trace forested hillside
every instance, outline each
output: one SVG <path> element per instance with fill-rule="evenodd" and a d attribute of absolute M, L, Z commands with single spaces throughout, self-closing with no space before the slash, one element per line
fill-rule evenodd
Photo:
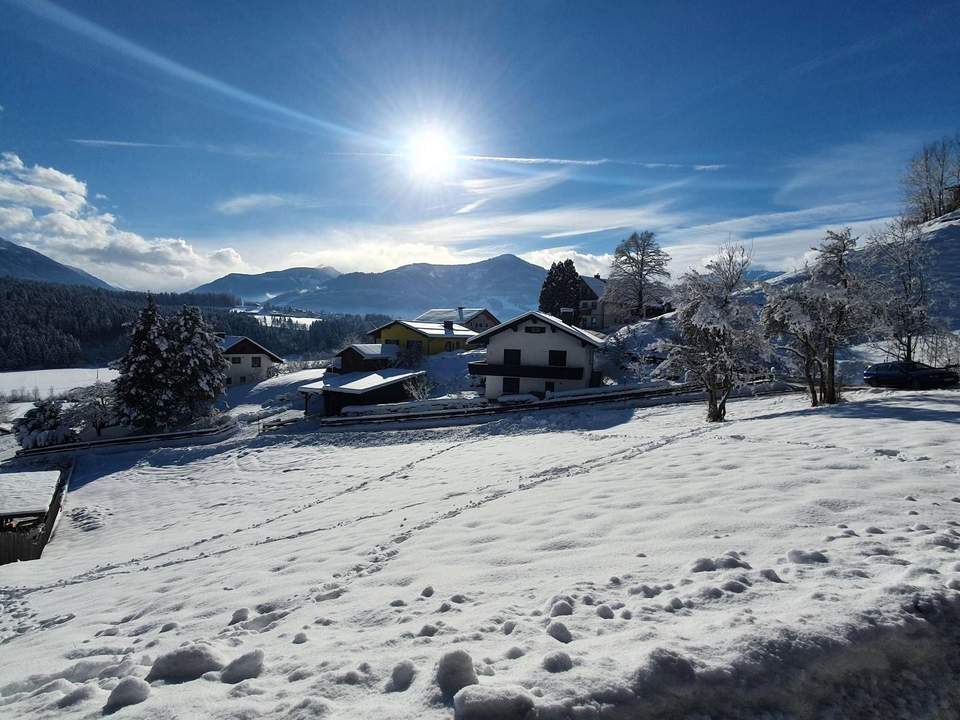
<path fill-rule="evenodd" d="M 116 292 L 96 288 L 0 278 L 0 370 L 65 367 L 108 362 L 120 356 L 127 347 L 129 324 L 146 302 L 146 293 Z M 295 327 L 264 327 L 251 316 L 228 312 L 237 300 L 229 294 L 161 293 L 154 296 L 163 314 L 183 305 L 198 306 L 217 331 L 247 335 L 282 355 L 296 355 L 336 349 L 344 339 L 351 338 L 387 320 L 380 317 L 347 316 L 326 318 L 307 330 Z"/>

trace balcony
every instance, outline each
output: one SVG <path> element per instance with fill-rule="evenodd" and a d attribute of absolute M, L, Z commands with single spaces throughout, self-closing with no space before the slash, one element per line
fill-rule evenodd
<path fill-rule="evenodd" d="M 572 380 L 579 380 L 583 378 L 584 368 L 580 367 L 558 366 L 518 365 L 493 364 L 485 362 L 469 362 L 468 367 L 469 375 L 484 376 L 496 376 Z"/>

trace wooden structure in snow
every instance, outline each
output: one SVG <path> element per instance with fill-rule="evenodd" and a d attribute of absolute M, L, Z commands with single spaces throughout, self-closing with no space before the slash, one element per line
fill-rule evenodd
<path fill-rule="evenodd" d="M 68 490 L 71 469 L 33 472 L 0 473 L 0 565 L 20 561 L 39 559 L 45 546 L 52 538 L 62 513 L 64 501 Z"/>

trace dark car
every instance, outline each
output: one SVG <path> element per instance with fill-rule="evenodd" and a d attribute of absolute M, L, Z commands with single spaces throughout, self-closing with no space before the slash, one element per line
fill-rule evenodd
<path fill-rule="evenodd" d="M 909 388 L 946 388 L 956 386 L 960 381 L 960 376 L 955 370 L 936 368 L 914 361 L 899 361 L 870 365 L 864 371 L 864 382 L 868 385 L 874 387 Z"/>

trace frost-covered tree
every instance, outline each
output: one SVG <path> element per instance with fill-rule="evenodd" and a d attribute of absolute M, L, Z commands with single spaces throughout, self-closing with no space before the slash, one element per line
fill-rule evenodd
<path fill-rule="evenodd" d="M 425 374 L 415 376 L 404 382 L 404 391 L 414 400 L 425 400 L 431 397 L 437 385 Z"/>
<path fill-rule="evenodd" d="M 117 400 L 113 384 L 104 382 L 98 382 L 91 386 L 78 389 L 72 392 L 69 399 L 71 403 L 63 412 L 64 422 L 69 426 L 80 432 L 91 427 L 99 438 L 103 429 L 118 423 L 118 415 Z"/>
<path fill-rule="evenodd" d="M 806 284 L 797 284 L 779 288 L 768 287 L 767 300 L 761 312 L 761 320 L 765 335 L 773 342 L 774 349 L 785 352 L 788 364 L 796 367 L 804 377 L 813 407 L 820 404 L 820 389 L 823 379 L 823 360 L 825 353 L 825 335 L 818 305 L 813 295 L 808 293 Z"/>
<path fill-rule="evenodd" d="M 652 231 L 644 231 L 639 234 L 635 232 L 616 247 L 610 273 L 610 296 L 616 302 L 623 305 L 639 317 L 646 317 L 646 307 L 655 299 L 660 302 L 665 292 L 664 282 L 671 276 L 667 268 L 671 256 L 660 247 Z"/>
<path fill-rule="evenodd" d="M 178 423 L 185 423 L 210 414 L 212 407 L 225 388 L 227 364 L 222 353 L 218 340 L 211 327 L 204 320 L 198 307 L 183 307 L 177 314 L 166 322 L 163 329 L 166 345 L 164 353 L 167 362 L 170 387 L 172 392 L 171 415 Z"/>
<path fill-rule="evenodd" d="M 662 345 L 669 352 L 663 369 L 677 371 L 696 380 L 706 391 L 708 422 L 719 422 L 725 419 L 727 401 L 732 391 L 743 384 L 749 375 L 758 371 L 764 351 L 764 341 L 759 329 L 757 304 L 738 292 L 746 286 L 746 272 L 750 264 L 749 254 L 741 245 L 729 245 L 723 247 L 718 255 L 707 264 L 705 272 L 691 270 L 682 277 L 675 293 L 677 304 L 676 339 Z"/>
<path fill-rule="evenodd" d="M 898 359 L 915 360 L 919 344 L 927 338 L 940 332 L 941 328 L 933 314 L 933 299 L 936 288 L 931 272 L 935 258 L 930 244 L 925 239 L 919 226 L 905 218 L 896 218 L 869 240 L 867 247 L 870 264 L 870 291 L 875 312 L 873 316 L 875 333 L 891 342 Z"/>
<path fill-rule="evenodd" d="M 171 383 L 167 351 L 168 340 L 165 336 L 163 322 L 152 296 L 148 296 L 146 305 L 139 314 L 134 327 L 129 348 L 118 364 L 119 376 L 115 382 L 120 417 L 124 423 L 149 431 L 165 428 L 174 420 L 174 395 Z"/>
<path fill-rule="evenodd" d="M 25 449 L 35 448 L 77 441 L 77 435 L 70 426 L 64 422 L 62 405 L 62 401 L 51 399 L 36 400 L 34 407 L 13 423 L 13 432 L 20 445 Z"/>
<path fill-rule="evenodd" d="M 939 217 L 956 208 L 960 197 L 953 189 L 960 185 L 960 134 L 953 137 L 946 137 L 926 145 L 910 160 L 902 181 L 904 188 L 906 202 L 913 220 L 924 222 Z"/>
<path fill-rule="evenodd" d="M 817 254 L 810 278 L 803 286 L 812 306 L 816 308 L 815 316 L 819 325 L 818 330 L 822 335 L 822 375 L 821 402 L 831 405 L 841 400 L 840 385 L 837 376 L 837 356 L 839 351 L 866 335 L 870 322 L 871 310 L 861 277 L 854 270 L 852 261 L 858 241 L 849 227 L 839 232 L 828 230 L 824 239 L 816 250 Z"/>
<path fill-rule="evenodd" d="M 578 312 L 579 304 L 580 278 L 572 260 L 568 259 L 561 262 L 552 263 L 542 286 L 539 298 L 539 310 L 557 317 L 561 317 L 562 309 L 567 308 L 573 309 L 575 314 Z"/>

